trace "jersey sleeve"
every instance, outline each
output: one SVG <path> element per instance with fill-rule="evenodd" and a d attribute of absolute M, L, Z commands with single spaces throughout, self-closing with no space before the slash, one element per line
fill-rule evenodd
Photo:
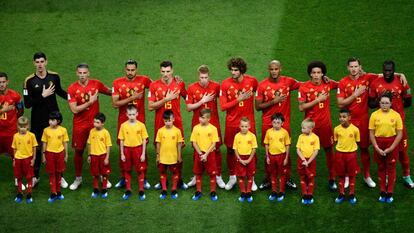
<path fill-rule="evenodd" d="M 145 88 L 149 88 L 152 82 L 152 80 L 147 76 L 145 76 L 145 78 L 143 82 Z"/>
<path fill-rule="evenodd" d="M 192 142 L 196 142 L 197 138 L 196 140 L 197 128 L 197 126 L 195 126 L 192 131 L 190 138 L 191 143 Z"/>
<path fill-rule="evenodd" d="M 17 144 L 16 139 L 16 135 L 17 135 L 16 133 L 13 137 L 12 143 L 11 147 L 14 149 L 18 148 L 17 147 L 16 142 Z"/>
<path fill-rule="evenodd" d="M 69 103 L 75 103 L 77 102 L 75 96 L 76 94 L 72 85 L 70 86 L 69 86 L 67 94 L 68 94 L 68 98 L 67 99 Z"/>
<path fill-rule="evenodd" d="M 253 134 L 252 135 L 252 148 L 254 149 L 258 147 L 256 136 Z"/>
<path fill-rule="evenodd" d="M 31 79 L 29 76 L 25 81 L 24 83 L 23 90 L 24 106 L 27 108 L 31 108 L 31 107 L 36 105 L 40 102 L 43 97 L 40 95 L 34 95 L 33 87 L 32 87 L 31 83 Z"/>
<path fill-rule="evenodd" d="M 355 134 L 354 132 L 355 136 L 355 140 L 356 142 L 360 142 L 360 132 L 358 128 L 356 126 L 355 128 Z"/>
<path fill-rule="evenodd" d="M 297 80 L 293 78 L 290 78 L 291 90 L 298 90 L 301 85 L 301 84 L 302 83 Z"/>
<path fill-rule="evenodd" d="M 314 150 L 320 150 L 320 142 L 319 137 L 315 135 L 315 143 Z"/>
<path fill-rule="evenodd" d="M 111 91 L 111 89 L 101 82 L 102 81 L 97 80 L 98 84 L 98 89 L 100 93 L 105 94 L 110 93 Z"/>
<path fill-rule="evenodd" d="M 298 91 L 298 101 L 299 103 L 303 103 L 306 102 L 306 91 L 304 87 L 302 86 L 301 86 Z"/>
<path fill-rule="evenodd" d="M 106 129 L 105 134 L 105 143 L 107 147 L 112 146 L 111 136 L 110 135 L 108 131 Z"/>
<path fill-rule="evenodd" d="M 193 85 L 190 85 L 187 90 L 186 103 L 187 104 L 192 104 L 194 102 L 193 95 Z"/>
<path fill-rule="evenodd" d="M 177 130 L 177 135 L 178 141 L 176 142 L 184 142 L 184 139 L 182 135 L 180 130 L 177 128 L 176 132 Z"/>
<path fill-rule="evenodd" d="M 213 127 L 213 130 L 212 141 L 216 143 L 220 141 L 218 134 L 218 131 L 216 127 Z"/>
<path fill-rule="evenodd" d="M 124 134 L 124 124 L 121 124 L 118 134 L 118 139 L 120 140 L 124 140 L 125 139 Z"/>
<path fill-rule="evenodd" d="M 55 77 L 55 90 L 56 94 L 60 96 L 62 98 L 66 100 L 68 99 L 68 93 L 64 90 L 63 90 L 61 86 L 60 78 L 57 74 Z"/>
<path fill-rule="evenodd" d="M 262 85 L 259 85 L 256 92 L 256 95 L 255 99 L 261 101 L 263 100 L 263 97 L 264 89 Z"/>
<path fill-rule="evenodd" d="M 187 96 L 187 91 L 185 87 L 185 84 L 182 80 L 179 84 L 180 90 L 180 94 L 185 100 Z"/>
<path fill-rule="evenodd" d="M 32 146 L 34 147 L 38 146 L 38 143 L 36 137 L 32 132 L 31 134 Z"/>
<path fill-rule="evenodd" d="M 118 96 L 120 95 L 119 90 L 119 80 L 114 80 L 112 90 L 112 96 Z"/>
<path fill-rule="evenodd" d="M 237 151 L 238 147 L 237 148 L 238 144 L 237 143 L 238 139 L 237 141 L 238 137 L 238 134 L 236 134 L 233 142 L 233 147 L 232 145 L 233 150 Z"/>
<path fill-rule="evenodd" d="M 396 128 L 397 130 L 401 130 L 403 129 L 403 125 L 401 116 L 397 113 Z"/>
<path fill-rule="evenodd" d="M 151 84 L 149 88 L 148 95 L 148 101 L 154 102 L 156 101 L 156 97 L 155 93 L 156 89 L 156 83 L 154 82 L 152 83 Z"/>
<path fill-rule="evenodd" d="M 222 88 L 221 86 L 219 101 L 220 99 L 220 107 L 222 111 L 226 111 L 231 108 L 237 105 L 238 103 L 238 101 L 236 97 L 234 100 L 228 102 L 227 99 L 226 93 L 228 89 L 227 85 L 222 84 Z"/>
<path fill-rule="evenodd" d="M 338 129 L 336 126 L 334 129 L 334 141 L 337 142 L 338 140 Z"/>
<path fill-rule="evenodd" d="M 66 128 L 63 128 L 63 135 L 64 133 L 63 137 L 64 136 L 63 140 L 64 142 L 68 142 L 69 140 L 69 138 Z"/>
<path fill-rule="evenodd" d="M 346 97 L 345 88 L 346 85 L 344 81 L 342 80 L 341 80 L 338 85 L 337 92 L 337 98 L 344 98 Z"/>
<path fill-rule="evenodd" d="M 287 131 L 284 131 L 285 137 L 284 136 L 285 140 L 285 146 L 287 146 L 291 144 L 291 140 L 289 135 Z"/>
<path fill-rule="evenodd" d="M 157 143 L 161 142 L 162 136 L 162 132 L 161 131 L 163 130 L 159 129 L 157 132 L 155 142 L 159 142 Z"/>
<path fill-rule="evenodd" d="M 45 129 L 42 134 L 41 141 L 43 142 L 47 142 L 47 129 Z"/>
<path fill-rule="evenodd" d="M 265 136 L 264 141 L 263 139 L 263 144 L 268 145 L 270 144 L 269 139 L 269 130 L 267 130 Z"/>

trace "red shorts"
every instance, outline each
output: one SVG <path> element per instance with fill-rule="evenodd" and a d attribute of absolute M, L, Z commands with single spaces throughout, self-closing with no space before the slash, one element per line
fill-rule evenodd
<path fill-rule="evenodd" d="M 357 158 L 357 152 L 342 152 L 336 151 L 334 161 L 336 174 L 339 176 L 344 176 L 349 175 L 356 176 L 359 171 L 359 168 Z"/>
<path fill-rule="evenodd" d="M 297 163 L 297 168 L 299 176 L 304 175 L 308 177 L 315 177 L 316 175 L 316 159 L 314 159 L 307 167 L 303 165 L 302 166 L 302 161 L 298 156 Z"/>
<path fill-rule="evenodd" d="M 173 173 L 175 173 L 179 172 L 179 163 L 175 164 L 164 164 L 158 163 L 158 166 L 157 164 L 160 173 L 166 173 L 168 169 Z"/>
<path fill-rule="evenodd" d="M 353 124 L 359 129 L 360 133 L 360 139 L 359 146 L 364 149 L 369 147 L 370 143 L 369 135 L 369 131 L 368 127 L 369 123 L 369 118 L 359 119 L 354 119 L 354 116 L 351 120 L 352 125 Z"/>
<path fill-rule="evenodd" d="M 30 164 L 33 158 L 31 155 L 31 157 L 24 159 L 15 159 L 14 162 L 14 174 L 15 178 L 20 179 L 21 179 L 24 177 L 27 179 L 31 179 L 34 175 L 34 170 L 32 166 Z"/>
<path fill-rule="evenodd" d="M 14 151 L 12 147 L 13 135 L 9 136 L 0 136 L 0 154 L 5 153 L 6 153 L 10 156 L 13 157 L 14 153 Z"/>
<path fill-rule="evenodd" d="M 72 140 L 72 147 L 77 150 L 81 150 L 85 148 L 89 134 L 90 131 L 93 127 L 93 125 L 91 125 L 86 127 L 84 126 L 75 126 L 73 127 Z"/>
<path fill-rule="evenodd" d="M 377 153 L 377 152 L 374 148 L 374 160 L 375 160 L 377 164 L 386 164 L 390 166 L 395 166 L 397 161 L 399 152 L 397 148 L 390 153 L 385 156 L 383 156 Z M 392 145 L 395 139 L 395 136 L 391 136 L 393 137 L 376 137 L 376 141 L 378 146 L 383 150 L 384 150 Z"/>
<path fill-rule="evenodd" d="M 286 158 L 286 153 L 282 153 L 282 154 L 273 155 L 269 154 L 269 156 L 270 164 L 268 164 L 271 174 L 273 174 L 277 176 L 285 174 L 287 169 L 285 168 L 287 167 L 283 166 L 284 159 Z"/>
<path fill-rule="evenodd" d="M 255 175 L 256 171 L 256 155 L 254 155 L 250 163 L 246 165 L 241 164 L 239 161 L 237 161 L 236 166 L 236 174 L 238 177 L 253 176 Z M 249 155 L 240 155 L 240 158 L 244 160 L 248 159 L 251 156 Z"/>
<path fill-rule="evenodd" d="M 334 142 L 333 134 L 332 125 L 324 125 L 317 127 L 316 125 L 313 131 L 319 138 L 320 144 L 322 148 L 328 148 L 333 146 Z"/>
<path fill-rule="evenodd" d="M 216 166 L 216 158 L 215 151 L 213 151 L 208 155 L 207 160 L 208 161 L 203 162 L 200 160 L 200 156 L 195 150 L 194 153 L 193 158 L 194 162 L 194 166 L 193 169 L 194 174 L 199 175 L 203 174 L 204 170 L 206 170 L 207 174 L 210 175 L 216 175 L 217 171 Z"/>
<path fill-rule="evenodd" d="M 92 176 L 107 175 L 109 175 L 111 171 L 110 163 L 109 162 L 106 166 L 104 162 L 106 155 L 107 154 L 103 154 L 101 155 L 90 155 L 91 161 L 90 165 L 90 169 Z"/>
<path fill-rule="evenodd" d="M 65 169 L 64 153 L 63 151 L 58 153 L 50 152 L 46 151 L 45 154 L 46 162 L 45 169 L 46 167 L 46 172 L 50 174 L 51 173 L 63 173 Z"/>
<path fill-rule="evenodd" d="M 131 171 L 133 166 L 135 167 L 135 171 L 138 172 L 145 172 L 147 168 L 147 156 L 145 156 L 145 161 L 141 162 L 140 158 L 142 154 L 142 144 L 141 146 L 133 147 L 125 147 L 124 145 L 124 149 L 125 161 L 121 161 L 121 169 L 124 171 Z"/>

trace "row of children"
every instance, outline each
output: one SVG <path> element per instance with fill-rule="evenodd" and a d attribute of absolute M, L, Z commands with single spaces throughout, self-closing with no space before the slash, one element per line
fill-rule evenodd
<path fill-rule="evenodd" d="M 380 99 L 380 109 L 372 114 L 369 122 L 370 138 L 375 150 L 374 156 L 378 166 L 378 178 L 380 185 L 380 202 L 392 203 L 396 173 L 395 168 L 397 152 L 396 148 L 402 136 L 402 121 L 400 115 L 391 108 L 391 96 L 386 93 Z M 126 191 L 122 199 L 127 200 L 131 195 L 131 170 L 135 168 L 138 179 L 140 200 L 145 200 L 144 185 L 144 172 L 147 168 L 146 157 L 146 143 L 148 135 L 145 125 L 136 119 L 138 113 L 136 107 L 130 105 L 127 110 L 128 120 L 121 125 L 119 132 L 121 164 L 126 173 Z M 336 172 L 339 177 L 339 195 L 335 200 L 336 204 L 345 201 L 345 178 L 349 177 L 349 202 L 354 205 L 357 201 L 355 194 L 355 178 L 359 170 L 356 152 L 360 138 L 358 129 L 350 121 L 350 113 L 346 109 L 339 112 L 340 125 L 334 129 L 334 139 L 337 143 L 335 156 Z M 210 198 L 214 201 L 218 200 L 216 192 L 216 177 L 215 146 L 219 139 L 217 128 L 209 123 L 211 116 L 211 109 L 204 109 L 200 112 L 199 123 L 193 128 L 190 140 L 194 149 L 194 164 L 193 171 L 196 176 L 196 192 L 192 197 L 193 201 L 201 198 L 202 175 L 205 169 L 210 178 Z M 167 196 L 167 170 L 172 171 L 172 184 L 171 199 L 178 198 L 177 187 L 179 176 L 179 168 L 182 164 L 181 148 L 184 141 L 180 130 L 173 125 L 174 117 L 172 110 L 166 110 L 163 115 L 164 125 L 156 134 L 156 158 L 162 190 L 159 197 L 164 200 Z M 63 200 L 64 197 L 60 191 L 60 181 L 68 155 L 67 145 L 68 139 L 67 130 L 61 126 L 62 116 L 59 112 L 52 112 L 49 116 L 49 127 L 44 130 L 42 138 L 42 160 L 46 165 L 46 170 L 50 177 L 51 194 L 48 201 Z M 272 128 L 267 131 L 264 141 L 266 153 L 266 162 L 271 166 L 271 176 L 272 192 L 267 199 L 281 201 L 285 198 L 285 181 L 283 176 L 289 155 L 291 141 L 288 132 L 282 128 L 284 118 L 282 114 L 277 113 L 272 116 Z M 108 198 L 107 182 L 110 171 L 109 156 L 112 144 L 109 132 L 104 127 L 105 115 L 99 112 L 94 119 L 94 127 L 89 134 L 88 143 L 88 160 L 93 178 L 93 187 L 92 198 L 97 198 L 99 194 L 99 178 L 102 178 L 101 198 Z M 320 147 L 318 135 L 311 133 L 316 123 L 311 119 L 306 119 L 301 123 L 302 132 L 297 141 L 297 168 L 300 180 L 303 204 L 314 204 L 313 190 L 315 185 L 316 160 Z M 237 176 L 241 194 L 238 200 L 252 202 L 251 188 L 256 169 L 256 154 L 257 142 L 256 137 L 250 130 L 250 120 L 244 116 L 240 122 L 240 132 L 235 135 L 233 147 L 237 158 Z M 22 187 L 22 178 L 27 177 L 28 186 L 26 203 L 32 203 L 32 189 L 33 165 L 36 155 L 36 138 L 28 129 L 28 119 L 21 116 L 18 120 L 18 132 L 14 136 L 12 146 L 15 152 L 13 164 L 15 176 L 18 182 L 18 193 L 14 201 L 21 202 L 23 198 Z M 280 184 L 278 192 L 278 180 Z"/>

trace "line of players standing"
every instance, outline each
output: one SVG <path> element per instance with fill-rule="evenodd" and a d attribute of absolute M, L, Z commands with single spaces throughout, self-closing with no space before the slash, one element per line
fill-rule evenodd
<path fill-rule="evenodd" d="M 87 64 L 78 64 L 76 72 L 79 80 L 70 85 L 67 92 L 62 89 L 59 75 L 46 69 L 48 60 L 43 52 L 34 53 L 33 61 L 36 71 L 25 79 L 23 92 L 25 108 L 31 108 L 31 129 L 39 142 L 44 128 L 48 127 L 48 114 L 59 110 L 55 95 L 68 100 L 70 109 L 74 114 L 73 123 L 72 146 L 75 152 L 74 159 L 76 177 L 69 189 L 76 190 L 82 182 L 83 155 L 89 131 L 93 126 L 93 117 L 99 110 L 98 93 L 112 96 L 113 106 L 119 110 L 118 121 L 118 131 L 121 124 L 127 120 L 126 109 L 128 105 L 135 105 L 138 110 L 138 120 L 145 123 L 144 92 L 148 88 L 148 109 L 155 112 L 155 120 L 154 135 L 163 124 L 162 113 L 168 108 L 174 112 L 175 119 L 174 123 L 184 135 L 180 108 L 180 96 L 185 99 L 188 111 L 193 111 L 192 127 L 198 123 L 199 112 L 204 108 L 210 108 L 212 112 L 211 123 L 220 131 L 217 102 L 219 101 L 221 110 L 226 112 L 226 121 L 224 137 L 224 143 L 227 148 L 227 163 L 230 177 L 226 185 L 221 176 L 221 162 L 220 141 L 216 147 L 217 175 L 217 185 L 230 191 L 237 182 L 235 171 L 236 158 L 232 148 L 234 136 L 238 131 L 241 117 L 246 116 L 250 119 L 252 132 L 256 133 L 254 110 L 262 111 L 262 133 L 272 127 L 271 116 L 278 112 L 283 113 L 285 120 L 283 127 L 290 133 L 291 91 L 299 90 L 299 110 L 305 112 L 305 118 L 310 117 L 316 121 L 315 132 L 321 139 L 321 144 L 325 151 L 329 174 L 328 181 L 330 189 L 336 189 L 333 161 L 333 143 L 332 126 L 329 108 L 330 94 L 331 89 L 337 89 L 337 103 L 339 108 L 348 108 L 352 116 L 352 123 L 359 128 L 361 135 L 360 150 L 364 180 L 369 187 L 377 186 L 370 175 L 369 134 L 368 130 L 369 108 L 378 108 L 378 98 L 385 90 L 393 94 L 393 109 L 397 111 L 405 122 L 404 108 L 411 106 L 411 97 L 410 88 L 404 75 L 395 73 L 395 64 L 391 61 L 384 62 L 382 75 L 363 72 L 360 61 L 356 58 L 350 58 L 347 63 L 349 74 L 337 82 L 326 78 L 326 66 L 320 61 L 311 62 L 308 66 L 309 82 L 300 82 L 293 78 L 281 75 L 282 67 L 280 61 L 272 60 L 268 66 L 269 76 L 259 83 L 255 77 L 246 74 L 248 64 L 241 58 L 231 58 L 227 65 L 232 75 L 220 84 L 210 79 L 208 66 L 203 65 L 198 68 L 198 81 L 189 85 L 187 91 L 182 79 L 173 75 L 173 64 L 167 60 L 160 64 L 161 77 L 153 82 L 148 76 L 138 75 L 138 63 L 129 59 L 125 64 L 125 76 L 118 78 L 114 81 L 112 90 L 98 80 L 90 78 L 89 68 Z M 8 80 L 7 74 L 0 72 L 0 153 L 6 152 L 13 154 L 10 146 L 13 134 L 17 131 L 16 126 L 17 117 L 23 114 L 23 107 L 19 93 L 7 88 Z M 410 167 L 408 153 L 407 133 L 404 126 L 404 135 L 401 143 L 399 159 L 402 165 L 404 185 L 414 189 L 414 184 L 410 177 Z M 291 171 L 291 163 L 290 158 L 284 172 L 288 187 L 295 189 L 297 185 L 290 179 Z M 33 186 L 39 182 L 39 170 L 42 156 L 37 156 L 34 166 Z M 266 176 L 259 188 L 264 189 L 270 187 L 269 178 L 270 169 L 266 166 Z M 187 184 L 180 179 L 180 186 L 184 188 L 195 185 L 195 177 Z M 115 186 L 120 187 L 126 183 L 122 178 Z M 68 187 L 67 182 L 62 178 L 62 187 Z M 257 185 L 253 182 L 253 191 L 257 189 Z M 37 155 L 42 150 L 38 146 Z M 146 188 L 151 187 L 146 180 Z M 125 176 L 121 168 L 121 177 Z"/>

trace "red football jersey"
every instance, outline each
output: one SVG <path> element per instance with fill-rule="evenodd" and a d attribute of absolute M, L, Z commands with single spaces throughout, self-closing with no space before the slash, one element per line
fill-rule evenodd
<path fill-rule="evenodd" d="M 68 102 L 71 103 L 77 102 L 77 105 L 81 105 L 89 101 L 90 96 L 98 92 L 101 93 L 106 93 L 110 91 L 110 89 L 104 85 L 101 81 L 94 79 L 89 79 L 86 86 L 81 85 L 78 81 L 70 85 L 68 89 Z M 73 127 L 80 126 L 93 126 L 93 121 L 94 117 L 99 111 L 99 101 L 96 101 L 90 106 L 85 110 L 74 115 L 73 120 Z"/>
<path fill-rule="evenodd" d="M 278 82 L 271 82 L 268 77 L 259 83 L 256 96 L 256 100 L 261 100 L 265 103 L 270 101 L 275 98 L 276 95 L 283 95 L 287 97 L 285 101 L 275 104 L 267 108 L 262 110 L 262 125 L 272 126 L 271 116 L 278 112 L 282 113 L 285 119 L 283 126 L 285 128 L 290 132 L 290 126 L 291 104 L 291 98 L 290 91 L 297 90 L 300 86 L 300 82 L 290 77 L 280 76 Z M 261 132 L 264 134 L 266 132 Z"/>
<path fill-rule="evenodd" d="M 163 106 L 156 110 L 155 114 L 154 135 L 155 136 L 159 128 L 164 127 L 163 116 L 163 112 L 168 109 L 172 110 L 174 114 L 174 125 L 181 130 L 183 138 L 184 136 L 181 113 L 180 110 L 180 96 L 185 98 L 187 95 L 187 91 L 186 91 L 184 82 L 177 83 L 175 79 L 168 85 L 164 83 L 161 79 L 151 82 L 149 89 L 148 96 L 148 100 L 154 102 L 161 101 L 159 100 L 164 99 L 166 94 L 168 90 L 173 91 L 179 91 L 177 98 L 165 103 Z"/>
<path fill-rule="evenodd" d="M 366 86 L 367 90 L 358 97 L 350 104 L 346 108 L 350 110 L 352 117 L 351 119 L 360 119 L 368 117 L 369 110 L 368 101 L 369 91 L 368 89 L 371 83 L 378 77 L 376 74 L 368 73 L 361 76 L 354 80 L 349 76 L 344 77 L 339 81 L 337 93 L 337 97 L 347 98 L 352 95 L 357 87 Z"/>
<path fill-rule="evenodd" d="M 405 122 L 405 118 L 404 107 L 403 99 L 412 97 L 410 87 L 408 83 L 404 86 L 401 82 L 398 76 L 394 76 L 392 83 L 387 83 L 384 78 L 378 78 L 374 81 L 372 83 L 370 87 L 369 97 L 374 98 L 379 98 L 383 93 L 387 91 L 391 92 L 393 96 L 392 100 L 392 104 L 391 108 L 396 111 L 401 115 L 403 122 Z"/>
<path fill-rule="evenodd" d="M 130 80 L 126 77 L 121 77 L 114 80 L 113 85 L 113 89 L 112 96 L 119 96 L 119 100 L 125 99 L 129 97 L 136 92 L 144 92 L 145 89 L 149 87 L 152 81 L 149 77 L 141 75 L 137 75 L 134 79 Z M 137 108 L 138 112 L 137 120 L 138 120 L 145 124 L 145 94 L 143 97 L 120 107 L 119 106 L 118 123 L 119 126 L 124 122 L 128 120 L 128 118 L 126 114 L 126 110 L 129 105 L 133 105 Z"/>
<path fill-rule="evenodd" d="M 11 110 L 7 112 L 3 113 L 0 114 L 0 135 L 3 136 L 13 136 L 17 131 L 17 110 L 16 105 L 18 105 L 21 101 L 21 97 L 18 92 L 15 91 L 11 89 L 7 89 L 4 95 L 0 95 L 0 109 L 6 102 L 9 106 L 13 106 L 16 108 L 13 110 Z"/>
<path fill-rule="evenodd" d="M 199 123 L 199 117 L 200 111 L 204 108 L 208 108 L 212 111 L 210 123 L 214 125 L 218 129 L 219 136 L 221 135 L 217 104 L 217 100 L 219 96 L 220 92 L 220 87 L 219 83 L 210 80 L 206 88 L 202 87 L 199 82 L 194 83 L 188 86 L 187 93 L 186 104 L 190 104 L 199 102 L 202 98 L 205 93 L 210 94 L 214 94 L 216 98 L 194 110 L 193 109 L 192 128 Z"/>
<path fill-rule="evenodd" d="M 220 96 L 220 102 L 221 110 L 226 111 L 226 127 L 239 127 L 241 118 L 245 116 L 249 118 L 251 122 L 251 127 L 254 128 L 255 127 L 254 112 L 254 92 L 256 92 L 258 86 L 258 82 L 255 77 L 244 74 L 241 82 L 240 83 L 236 81 L 231 77 L 226 78 L 222 83 L 221 87 Z M 237 100 L 239 93 L 248 91 L 249 90 L 253 91 L 252 95 L 249 99 L 239 102 Z"/>
<path fill-rule="evenodd" d="M 326 100 L 315 105 L 311 108 L 305 111 L 305 118 L 310 118 L 314 120 L 317 125 L 331 125 L 330 106 L 330 91 L 337 88 L 338 83 L 331 81 L 328 83 L 321 82 L 321 85 L 314 85 L 311 81 L 307 81 L 300 86 L 298 95 L 298 99 L 299 103 L 306 103 L 314 101 L 320 94 L 327 93 L 328 97 Z"/>

